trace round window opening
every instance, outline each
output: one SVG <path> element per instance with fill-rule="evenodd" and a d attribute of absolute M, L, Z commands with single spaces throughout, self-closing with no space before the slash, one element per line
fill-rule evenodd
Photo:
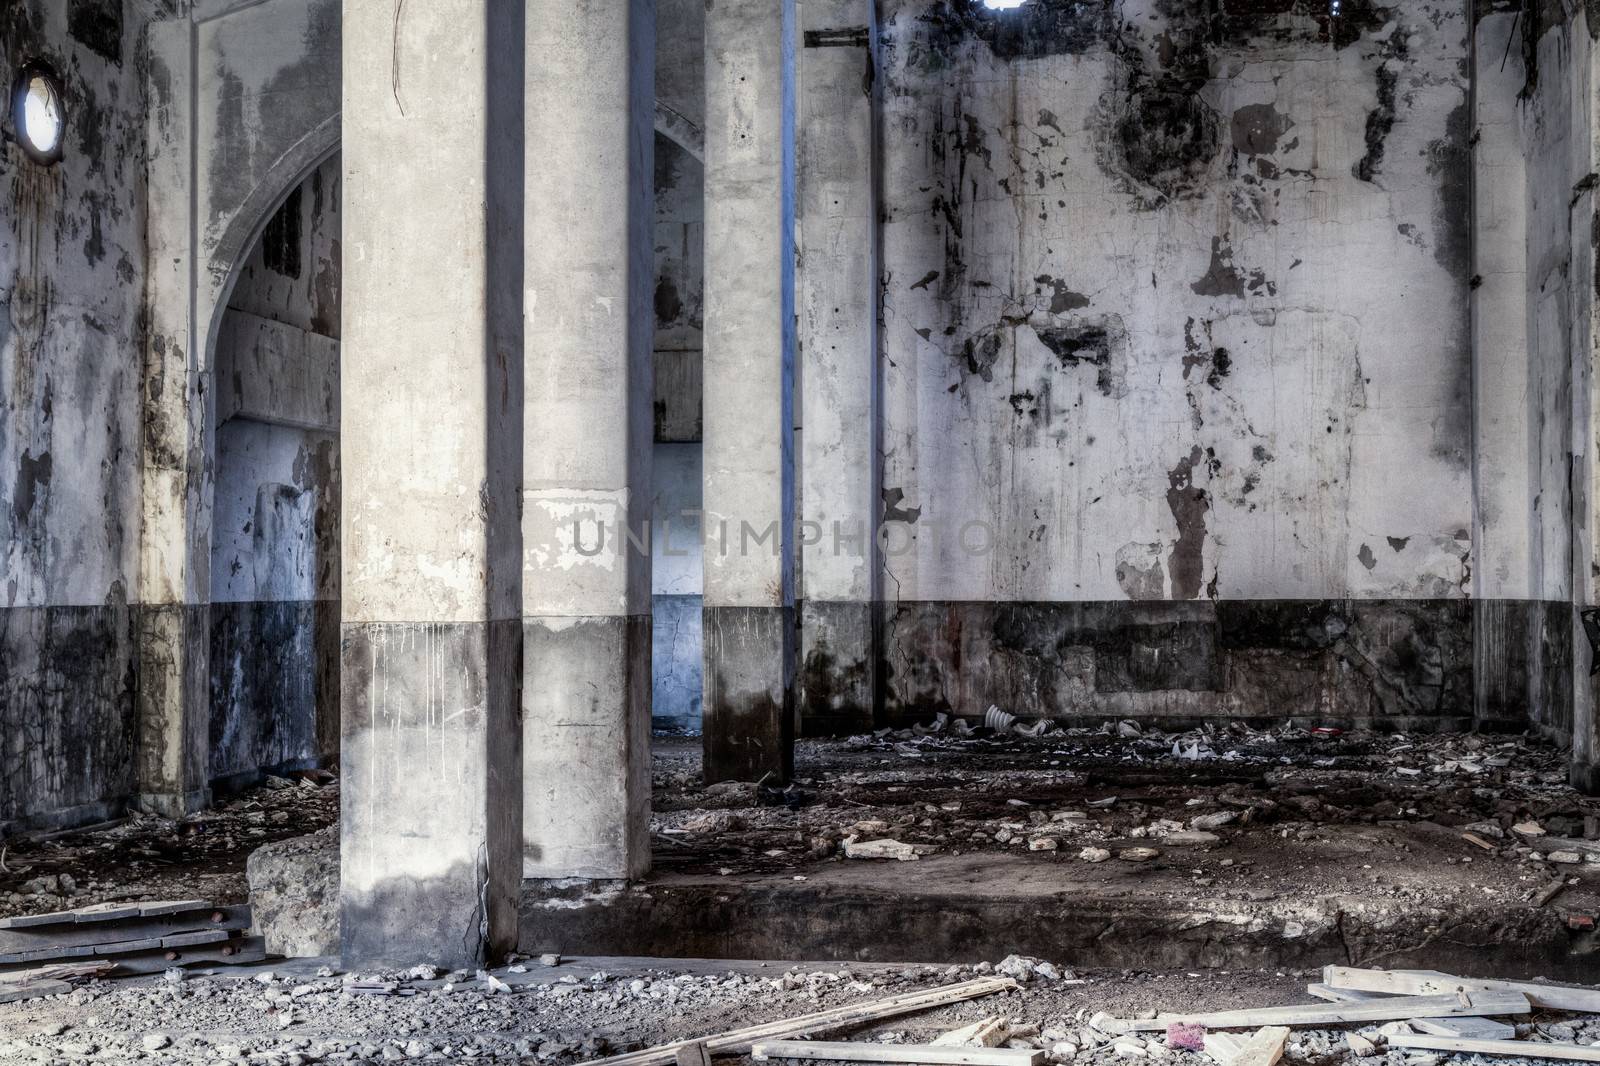
<path fill-rule="evenodd" d="M 39 163 L 53 163 L 61 159 L 65 130 L 65 111 L 59 82 L 50 70 L 39 64 L 29 64 L 19 74 L 13 93 L 13 120 L 19 141 L 27 154 Z"/>

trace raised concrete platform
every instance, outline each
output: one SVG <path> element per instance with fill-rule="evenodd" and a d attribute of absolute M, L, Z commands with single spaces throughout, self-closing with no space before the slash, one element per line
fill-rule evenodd
<path fill-rule="evenodd" d="M 1028 855 L 939 855 L 908 863 L 822 863 L 804 871 L 734 876 L 671 873 L 637 884 L 566 881 L 524 883 L 518 946 L 527 953 L 692 956 L 738 959 L 797 958 L 837 961 L 968 963 L 1024 953 L 1079 967 L 1160 970 L 1307 967 L 1338 963 L 1435 968 L 1469 975 L 1585 979 L 1600 961 L 1593 931 L 1575 931 L 1558 910 L 1497 904 L 1384 906 L 1350 893 L 1310 899 L 1281 896 L 1266 888 L 1236 890 L 1196 887 L 1174 866 L 1164 870 L 1127 863 L 1038 862 Z"/>

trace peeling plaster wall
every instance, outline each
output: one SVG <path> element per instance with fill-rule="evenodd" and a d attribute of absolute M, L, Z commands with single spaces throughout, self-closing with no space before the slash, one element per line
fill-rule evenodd
<path fill-rule="evenodd" d="M 1470 578 L 1472 548 L 1468 9 L 1462 2 L 1344 3 L 1344 18 L 1296 0 L 1112 0 L 1095 4 L 1036 0 L 1013 12 L 991 12 L 972 0 L 890 0 L 882 12 L 884 436 L 883 519 L 907 523 L 886 550 L 885 666 L 891 715 L 944 704 L 973 715 L 992 701 L 1026 713 L 1468 720 L 1472 712 Z"/>
<path fill-rule="evenodd" d="M 148 4 L 118 0 L 11 0 L 0 7 L 0 82 L 8 91 L 24 61 L 46 60 L 63 81 L 67 118 L 63 161 L 49 168 L 30 162 L 16 143 L 7 105 L 0 154 L 0 564 L 0 824 L 92 818 L 119 802 L 133 786 L 133 619 L 139 510 L 140 311 L 144 273 L 143 232 L 144 74 L 137 55 Z"/>
<path fill-rule="evenodd" d="M 340 315 L 340 162 L 326 161 L 280 206 L 240 272 L 218 342 L 215 502 L 212 547 L 210 774 L 213 780 L 324 760 L 338 753 L 338 614 L 339 609 L 338 342 Z"/>

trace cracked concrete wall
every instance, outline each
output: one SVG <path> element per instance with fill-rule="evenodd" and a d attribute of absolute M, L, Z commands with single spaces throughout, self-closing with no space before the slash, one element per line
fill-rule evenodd
<path fill-rule="evenodd" d="M 967 0 L 894 0 L 883 7 L 883 514 L 906 523 L 885 551 L 887 701 L 892 714 L 944 705 L 978 715 L 990 700 L 1029 713 L 1470 720 L 1472 546 L 1468 9 L 1460 1 L 1389 4 L 1348 0 L 1335 20 L 1324 5 L 1282 2 L 1181 5 L 1155 0 L 1078 4 L 1041 0 L 1001 13 Z"/>
<path fill-rule="evenodd" d="M 233 287 L 216 350 L 217 411 L 214 520 L 212 537 L 210 768 L 211 779 L 313 764 L 337 755 L 338 746 L 338 610 L 339 580 L 338 380 L 340 303 L 340 162 L 328 160 L 290 195 L 268 223 Z"/>
<path fill-rule="evenodd" d="M 140 315 L 144 274 L 144 76 L 138 45 L 153 4 L 131 0 L 12 0 L 0 9 L 0 83 L 9 91 L 24 63 L 43 60 L 62 82 L 66 123 L 62 160 L 52 167 L 35 163 L 21 151 L 8 105 L 0 157 L 0 554 L 0 823 L 58 823 L 102 816 L 133 788 L 134 632 L 139 504 Z"/>

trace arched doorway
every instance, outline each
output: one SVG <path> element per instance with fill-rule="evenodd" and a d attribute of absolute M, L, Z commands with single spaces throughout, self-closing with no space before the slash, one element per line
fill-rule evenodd
<path fill-rule="evenodd" d="M 213 355 L 213 511 L 210 576 L 209 776 L 216 787 L 269 770 L 308 767 L 336 756 L 339 742 L 339 388 L 341 171 L 337 154 L 318 165 L 277 207 L 239 264 L 217 321 Z"/>

